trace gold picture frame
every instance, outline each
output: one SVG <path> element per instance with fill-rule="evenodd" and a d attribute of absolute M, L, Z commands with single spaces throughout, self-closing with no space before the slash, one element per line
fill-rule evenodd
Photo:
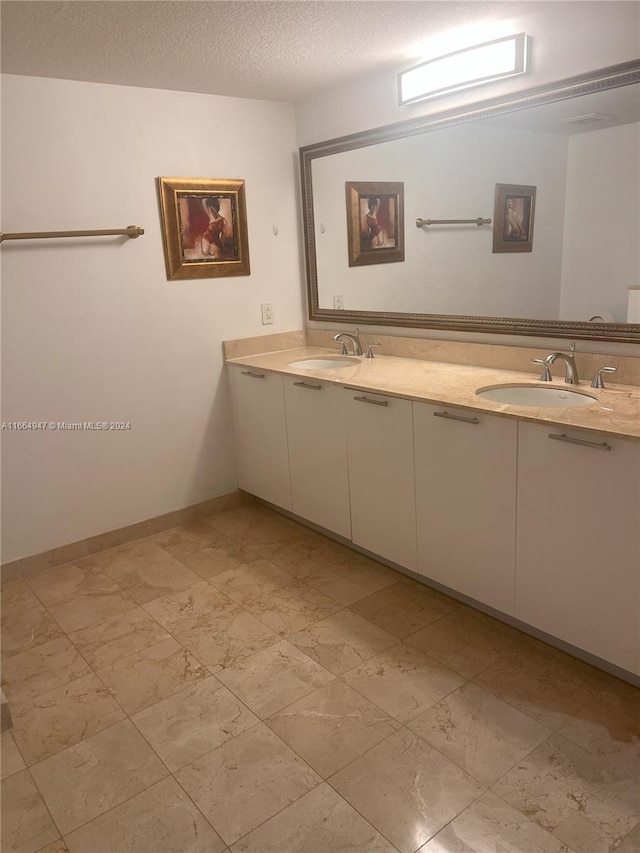
<path fill-rule="evenodd" d="M 349 266 L 355 266 L 404 261 L 404 182 L 345 182 L 346 196 L 348 243 L 348 258 Z"/>
<path fill-rule="evenodd" d="M 172 177 L 157 177 L 161 212 L 165 260 L 168 280 L 180 280 L 250 275 L 250 267 L 247 227 L 245 180 Z"/>
<path fill-rule="evenodd" d="M 493 253 L 532 252 L 536 191 L 536 186 L 502 184 L 496 184 L 495 193 L 493 240 Z"/>

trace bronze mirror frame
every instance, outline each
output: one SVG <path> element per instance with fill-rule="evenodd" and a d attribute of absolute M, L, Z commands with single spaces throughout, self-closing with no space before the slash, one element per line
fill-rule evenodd
<path fill-rule="evenodd" d="M 477 120 L 640 82 L 640 58 L 506 96 L 475 103 L 469 106 L 392 124 L 306 146 L 300 148 L 300 159 L 309 318 L 313 321 L 476 332 L 631 343 L 640 343 L 640 324 L 597 323 L 516 318 L 324 309 L 319 306 L 313 199 L 312 164 L 315 159 L 437 130 L 467 124 Z"/>

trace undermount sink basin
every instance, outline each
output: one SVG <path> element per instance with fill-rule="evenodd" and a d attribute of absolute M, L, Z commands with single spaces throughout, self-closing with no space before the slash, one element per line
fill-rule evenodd
<path fill-rule="evenodd" d="M 476 391 L 477 396 L 499 403 L 524 406 L 562 408 L 569 407 L 589 406 L 598 400 L 596 396 L 569 388 L 543 387 L 528 385 L 500 385 L 480 389 Z"/>
<path fill-rule="evenodd" d="M 313 369 L 333 369 L 353 366 L 359 363 L 358 359 L 346 357 L 337 356 L 333 358 L 329 357 L 308 358 L 289 363 L 288 367 L 294 368 Z"/>

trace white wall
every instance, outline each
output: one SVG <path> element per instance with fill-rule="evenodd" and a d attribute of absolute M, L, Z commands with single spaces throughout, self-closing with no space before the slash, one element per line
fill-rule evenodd
<path fill-rule="evenodd" d="M 636 123 L 576 135 L 570 138 L 567 180 L 567 205 L 565 219 L 565 239 L 563 249 L 561 317 L 589 317 L 607 310 L 616 322 L 627 322 L 628 286 L 640 284 L 640 258 L 638 251 L 640 228 L 640 125 Z M 606 300 L 598 296 L 606 289 Z"/>
<path fill-rule="evenodd" d="M 472 125 L 427 134 L 317 159 L 312 164 L 320 308 L 333 308 L 333 293 L 343 294 L 345 310 L 522 317 L 557 319 L 559 313 L 567 148 L 567 137 L 545 133 Z M 349 267 L 345 219 L 345 185 L 345 181 L 400 181 L 404 183 L 405 231 L 405 262 Z M 533 185 L 538 188 L 532 253 L 492 253 L 493 233 L 491 226 L 436 226 L 416 229 L 415 218 L 454 219 L 493 218 L 496 183 Z"/>
<path fill-rule="evenodd" d="M 421 58 L 413 58 L 378 74 L 357 80 L 349 85 L 329 89 L 299 103 L 296 108 L 298 144 L 302 146 L 399 121 L 440 112 L 485 99 L 497 97 L 618 63 L 637 59 L 640 55 L 640 3 L 614 0 L 587 2 L 549 0 L 545 2 L 518 4 L 504 3 L 504 20 L 493 36 L 483 32 L 479 40 L 525 31 L 532 39 L 531 69 L 528 74 L 405 107 L 397 106 L 397 73 L 420 62 Z M 473 32 L 465 32 L 462 47 L 474 38 Z M 416 32 L 416 42 L 422 35 Z M 434 56 L 442 53 L 436 49 Z"/>
<path fill-rule="evenodd" d="M 286 104 L 6 75 L 2 80 L 3 181 L 2 192 L 3 232 L 144 226 L 144 237 L 3 243 L 2 250 L 3 366 L 3 421 L 130 421 L 130 432 L 3 432 L 2 561 L 9 561 L 192 504 L 236 489 L 236 482 L 227 388 L 222 365 L 221 340 L 301 327 L 303 320 L 300 245 L 297 212 L 294 108 Z M 156 175 L 246 179 L 251 276 L 168 283 L 166 279 L 155 180 Z M 264 328 L 260 321 L 260 301 L 272 301 L 275 325 Z"/>

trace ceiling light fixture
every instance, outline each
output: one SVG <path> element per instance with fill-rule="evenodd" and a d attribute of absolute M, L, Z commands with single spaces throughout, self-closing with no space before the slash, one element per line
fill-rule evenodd
<path fill-rule="evenodd" d="M 435 97 L 508 77 L 525 73 L 528 69 L 529 39 L 524 32 L 498 39 L 429 60 L 398 74 L 399 92 L 399 105 L 406 105 L 425 99 Z"/>

